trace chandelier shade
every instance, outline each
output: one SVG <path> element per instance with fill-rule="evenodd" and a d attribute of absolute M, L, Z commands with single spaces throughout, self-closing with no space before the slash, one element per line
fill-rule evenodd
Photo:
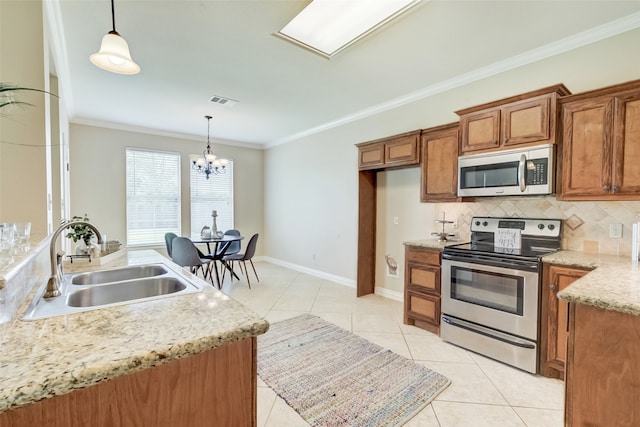
<path fill-rule="evenodd" d="M 211 148 L 210 139 L 210 121 L 213 117 L 208 115 L 204 117 L 207 119 L 207 144 L 206 148 L 203 152 L 202 156 L 191 156 L 192 168 L 193 169 L 205 175 L 207 180 L 213 175 L 222 174 L 226 173 L 226 167 L 228 163 L 228 159 L 219 158 L 216 156 Z"/>
<path fill-rule="evenodd" d="M 103 37 L 99 52 L 90 55 L 90 61 L 98 67 L 107 71 L 120 74 L 132 75 L 140 72 L 140 67 L 132 58 L 129 49 L 128 43 L 119 34 L 115 29 L 114 0 L 111 0 L 112 12 L 112 21 L 113 29 Z"/>

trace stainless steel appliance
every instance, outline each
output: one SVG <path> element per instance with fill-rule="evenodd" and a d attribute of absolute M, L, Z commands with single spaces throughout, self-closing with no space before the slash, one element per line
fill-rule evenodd
<path fill-rule="evenodd" d="M 554 154 L 555 146 L 551 144 L 537 146 L 461 156 L 458 159 L 458 196 L 534 195 L 542 195 L 554 193 Z"/>
<path fill-rule="evenodd" d="M 561 241 L 561 220 L 551 219 L 534 219 L 473 217 L 471 228 L 471 242 L 447 247 L 443 250 L 442 261 L 441 339 L 536 374 L 538 361 L 541 256 L 559 250 Z"/>

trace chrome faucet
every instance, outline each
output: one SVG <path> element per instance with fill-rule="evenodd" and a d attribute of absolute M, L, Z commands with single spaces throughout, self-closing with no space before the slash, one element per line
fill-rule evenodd
<path fill-rule="evenodd" d="M 60 285 L 62 281 L 63 273 L 63 268 L 62 259 L 64 255 L 64 251 L 56 252 L 55 248 L 57 239 L 64 229 L 78 225 L 86 225 L 94 231 L 98 240 L 98 245 L 103 243 L 101 234 L 97 228 L 89 222 L 81 221 L 69 221 L 60 225 L 53 234 L 50 243 L 50 252 L 51 274 L 48 280 L 46 290 L 42 298 L 49 298 L 56 297 L 61 295 Z"/>

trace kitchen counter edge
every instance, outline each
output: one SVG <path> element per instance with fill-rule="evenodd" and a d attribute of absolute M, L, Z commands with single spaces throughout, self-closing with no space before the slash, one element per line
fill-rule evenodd
<path fill-rule="evenodd" d="M 544 256 L 542 260 L 546 263 L 591 270 L 588 274 L 577 280 L 557 294 L 559 298 L 569 302 L 593 306 L 604 310 L 613 311 L 640 316 L 640 269 L 637 263 L 632 263 L 629 257 L 603 254 L 592 254 L 563 250 L 552 254 Z"/>

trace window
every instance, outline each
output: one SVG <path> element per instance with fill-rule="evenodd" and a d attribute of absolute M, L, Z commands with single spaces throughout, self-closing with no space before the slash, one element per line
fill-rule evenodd
<path fill-rule="evenodd" d="M 127 246 L 141 245 L 164 244 L 164 233 L 173 232 L 179 235 L 181 218 L 180 213 L 180 157 L 179 153 L 163 152 L 126 148 L 126 166 Z"/>
<path fill-rule="evenodd" d="M 204 175 L 195 170 L 191 169 L 190 175 L 191 201 L 191 234 L 199 235 L 202 228 L 206 225 L 212 227 L 212 211 L 217 210 L 217 217 L 216 221 L 218 230 L 223 231 L 234 228 L 233 182 L 233 161 L 229 160 L 226 169 L 226 173 L 218 175 L 213 175 L 207 180 Z"/>

